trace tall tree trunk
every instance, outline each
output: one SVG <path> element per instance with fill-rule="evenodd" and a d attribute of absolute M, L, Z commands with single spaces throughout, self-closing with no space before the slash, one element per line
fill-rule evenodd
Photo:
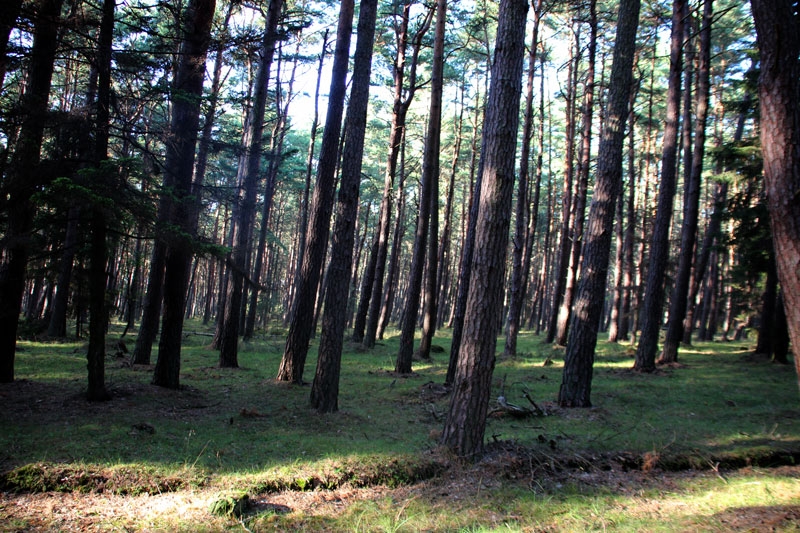
<path fill-rule="evenodd" d="M 315 88 L 313 117 L 310 132 L 310 137 L 306 160 L 305 177 L 305 183 L 302 197 L 300 219 L 298 227 L 298 243 L 290 293 L 289 301 L 294 302 L 296 285 L 293 281 L 300 277 L 301 266 L 306 244 L 306 236 L 308 221 L 308 212 L 312 173 L 314 164 L 315 150 L 319 121 L 319 100 L 322 71 L 327 50 L 329 33 L 326 28 L 323 37 L 322 47 L 318 61 Z M 285 313 L 285 320 L 287 324 L 291 314 Z"/>
<path fill-rule="evenodd" d="M 564 407 L 591 407 L 590 399 L 594 357 L 607 280 L 613 221 L 618 193 L 621 182 L 624 138 L 624 130 L 633 82 L 633 67 L 640 6 L 640 0 L 620 0 L 617 28 L 609 87 L 608 103 L 598 150 L 597 173 L 589 216 L 581 272 L 571 326 L 572 331 L 566 350 L 562 383 L 559 390 L 558 403 Z"/>
<path fill-rule="evenodd" d="M 498 317 L 502 314 L 506 258 L 514 184 L 515 160 L 525 43 L 525 27 L 528 4 L 526 0 L 501 0 L 491 86 L 488 95 L 481 153 L 482 183 L 480 194 L 477 229 L 472 267 L 473 275 L 469 291 L 463 338 L 458 357 L 458 363 L 448 415 L 442 432 L 441 443 L 460 457 L 475 458 L 482 450 L 495 358 Z"/>
<path fill-rule="evenodd" d="M 421 181 L 419 197 L 419 209 L 406 297 L 399 349 L 395 365 L 395 373 L 406 374 L 411 372 L 414 339 L 422 287 L 422 281 L 425 265 L 427 239 L 436 239 L 437 235 L 428 235 L 434 210 L 438 209 L 439 154 L 443 82 L 444 46 L 446 19 L 446 0 L 437 0 L 431 82 L 431 97 L 423 157 Z M 435 266 L 429 276 L 436 277 Z"/>
<path fill-rule="evenodd" d="M 0 330 L 0 382 L 12 382 L 14 378 L 14 366 L 17 331 L 25 282 L 25 273 L 29 255 L 35 208 L 32 197 L 42 183 L 42 179 L 37 171 L 48 109 L 48 101 L 55 58 L 62 0 L 39 0 L 35 5 L 33 44 L 26 88 L 20 108 L 25 111 L 13 154 L 5 176 L 4 185 L 8 208 L 5 233 L 0 254 L 0 322 L 3 326 Z"/>
<path fill-rule="evenodd" d="M 106 265 L 108 260 L 107 242 L 107 217 L 106 208 L 101 204 L 92 206 L 91 221 L 90 264 L 90 278 L 89 282 L 90 294 L 90 334 L 87 352 L 88 384 L 86 397 L 90 401 L 107 401 L 111 397 L 105 386 L 105 344 L 108 315 L 106 307 L 107 287 Z M 115 9 L 116 5 L 115 0 L 103 0 L 102 13 L 98 37 L 98 45 L 96 57 L 96 66 L 98 73 L 98 85 L 96 106 L 94 160 L 96 176 L 96 185 L 101 193 L 114 186 L 110 178 L 107 162 L 108 156 L 109 128 L 111 93 L 111 66 Z"/>
<path fill-rule="evenodd" d="M 180 96 L 173 99 L 170 131 L 173 135 L 171 142 L 166 144 L 165 171 L 173 187 L 174 203 L 170 213 L 170 221 L 177 231 L 168 235 L 168 246 L 164 277 L 163 315 L 158 357 L 154 371 L 153 385 L 175 389 L 180 387 L 180 355 L 186 297 L 193 253 L 193 238 L 196 232 L 199 200 L 194 189 L 192 180 L 199 125 L 199 118 L 205 69 L 205 61 L 209 44 L 211 27 L 215 8 L 215 0 L 191 0 L 187 9 L 187 23 L 182 37 L 181 54 L 173 85 L 173 93 Z"/>
<path fill-rule="evenodd" d="M 300 274 L 294 281 L 297 286 L 290 325 L 284 352 L 277 377 L 281 381 L 289 381 L 299 384 L 303 383 L 303 372 L 309 344 L 313 330 L 315 307 L 323 263 L 325 258 L 335 191 L 335 176 L 339 152 L 339 138 L 341 133 L 351 33 L 353 24 L 354 0 L 342 0 L 340 9 L 329 102 L 321 147 L 316 183 L 310 206 L 310 216 Z"/>
<path fill-rule="evenodd" d="M 249 270 L 247 258 L 250 247 L 261 161 L 261 151 L 270 71 L 275 49 L 278 22 L 283 2 L 279 0 L 270 0 L 266 16 L 264 34 L 260 50 L 261 60 L 254 83 L 254 92 L 252 106 L 247 118 L 242 144 L 242 152 L 238 162 L 237 179 L 239 190 L 232 217 L 233 247 L 230 256 L 230 272 L 222 335 L 220 345 L 219 367 L 238 368 L 238 350 L 239 332 L 241 323 L 240 315 L 244 301 L 243 293 L 246 274 Z M 272 200 L 265 198 L 265 202 Z"/>
<path fill-rule="evenodd" d="M 596 1 L 590 0 L 589 4 L 590 14 L 590 37 L 588 47 L 588 58 L 584 100 L 582 110 L 583 114 L 582 118 L 583 128 L 581 140 L 578 182 L 572 217 L 572 232 L 571 255 L 567 271 L 562 302 L 558 315 L 556 334 L 553 340 L 558 345 L 566 346 L 570 319 L 574 301 L 576 284 L 583 240 L 590 165 L 591 159 L 591 147 L 595 75 L 595 63 L 597 44 L 597 24 Z"/>
<path fill-rule="evenodd" d="M 348 123 L 342 157 L 343 161 L 330 263 L 328 269 L 328 286 L 325 293 L 318 361 L 310 399 L 311 407 L 320 412 L 334 412 L 338 410 L 338 396 L 342 349 L 347 316 L 346 310 L 353 261 L 354 233 L 358 212 L 359 192 L 369 96 L 369 88 L 377 11 L 377 0 L 361 0 L 360 6 L 352 84 L 347 112 Z"/>
<path fill-rule="evenodd" d="M 384 178 L 384 187 L 379 214 L 379 221 L 373 270 L 366 273 L 361 297 L 364 303 L 360 303 L 353 336 L 354 341 L 363 343 L 365 347 L 370 348 L 374 346 L 380 320 L 383 289 L 388 252 L 394 182 L 397 172 L 397 167 L 406 124 L 406 116 L 417 90 L 417 65 L 423 37 L 430 27 L 435 9 L 435 5 L 428 11 L 419 28 L 410 41 L 412 47 L 407 81 L 406 74 L 407 50 L 409 43 L 408 29 L 410 13 L 414 2 L 406 2 L 403 6 L 401 22 L 396 31 L 397 53 L 394 65 L 394 87 L 392 121 L 389 138 L 387 163 Z M 360 321 L 364 310 L 366 320 L 362 329 Z M 371 256 L 368 265 L 373 266 L 373 260 Z"/>
<path fill-rule="evenodd" d="M 673 7 L 669 80 L 662 154 L 662 161 L 656 217 L 653 228 L 642 320 L 641 335 L 638 343 L 634 369 L 643 372 L 650 372 L 654 370 L 663 313 L 664 283 L 669 254 L 669 234 L 677 177 L 678 124 L 681 92 L 682 48 L 685 34 L 684 27 L 688 6 L 686 0 L 674 0 Z"/>
<path fill-rule="evenodd" d="M 713 10 L 713 0 L 705 0 L 702 26 L 700 34 L 700 54 L 698 68 L 694 145 L 690 178 L 686 185 L 686 201 L 684 205 L 684 217 L 682 229 L 678 270 L 670 302 L 669 316 L 664 347 L 657 363 L 661 364 L 672 363 L 678 361 L 678 348 L 683 336 L 683 321 L 686 315 L 692 267 L 692 261 L 694 257 L 699 215 L 699 204 L 706 134 L 706 121 L 709 107 L 710 89 L 711 26 Z"/>
<path fill-rule="evenodd" d="M 770 220 L 789 333 L 795 352 L 800 346 L 800 277 L 797 270 L 800 259 L 800 142 L 800 107 L 796 104 L 800 96 L 800 15 L 795 2 L 788 0 L 765 1 L 751 0 L 751 7 L 755 21 L 761 64 L 759 88 L 761 139 Z M 794 360 L 800 385 L 800 356 L 795 355 Z"/>
<path fill-rule="evenodd" d="M 506 334 L 503 356 L 515 356 L 521 318 L 522 304 L 525 294 L 525 280 L 527 273 L 524 269 L 525 252 L 530 249 L 536 222 L 528 224 L 528 220 L 532 215 L 535 220 L 536 214 L 531 215 L 528 192 L 530 177 L 529 178 L 530 155 L 533 131 L 534 104 L 533 100 L 539 29 L 542 10 L 542 0 L 537 0 L 533 3 L 534 19 L 528 56 L 528 69 L 519 176 L 517 191 L 517 202 L 515 210 L 515 230 L 512 242 L 512 266 L 511 285 L 509 295 L 509 308 L 506 323 Z M 539 98 L 543 100 L 543 93 Z"/>

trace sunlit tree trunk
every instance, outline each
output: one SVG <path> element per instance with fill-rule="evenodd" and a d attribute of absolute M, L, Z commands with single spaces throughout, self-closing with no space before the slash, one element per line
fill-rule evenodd
<path fill-rule="evenodd" d="M 334 412 L 338 410 L 339 379 L 344 335 L 347 317 L 346 309 L 353 261 L 354 234 L 358 212 L 359 192 L 369 96 L 369 89 L 377 10 L 377 0 L 361 0 L 360 5 L 352 84 L 347 112 L 348 123 L 344 148 L 336 217 L 328 274 L 328 282 L 323 310 L 318 360 L 310 398 L 311 407 L 320 412 Z"/>
<path fill-rule="evenodd" d="M 501 0 L 491 86 L 488 97 L 481 153 L 482 184 L 480 195 L 474 253 L 464 329 L 448 415 L 442 432 L 441 443 L 460 457 L 475 458 L 482 450 L 495 358 L 498 318 L 502 312 L 507 248 L 512 203 L 524 53 L 525 27 L 528 4 L 526 0 Z"/>
<path fill-rule="evenodd" d="M 617 29 L 609 87 L 608 102 L 598 150 L 597 172 L 589 216 L 579 283 L 572 318 L 570 338 L 566 349 L 563 375 L 558 398 L 559 405 L 566 407 L 591 407 L 590 399 L 594 357 L 607 280 L 613 221 L 619 188 L 621 184 L 624 137 L 624 130 L 633 82 L 633 66 L 640 7 L 640 0 L 620 0 Z"/>
<path fill-rule="evenodd" d="M 750 0 L 756 27 L 761 66 L 759 84 L 760 122 L 766 191 L 778 271 L 791 343 L 797 352 L 800 345 L 800 276 L 797 269 L 800 264 L 800 197 L 800 107 L 796 104 L 800 98 L 800 15 L 793 0 Z M 795 354 L 794 361 L 800 384 L 800 358 Z"/>
<path fill-rule="evenodd" d="M 437 239 L 436 235 L 427 236 L 431 225 L 432 212 L 438 208 L 438 190 L 439 168 L 439 156 L 443 81 L 444 47 L 446 16 L 446 0 L 437 0 L 436 19 L 434 41 L 434 50 L 432 62 L 431 97 L 422 166 L 422 171 L 419 201 L 420 206 L 414 243 L 401 332 L 400 344 L 395 364 L 395 372 L 406 374 L 411 372 L 414 338 L 420 301 L 425 263 L 427 239 Z M 435 268 L 428 274 L 436 278 Z"/>
<path fill-rule="evenodd" d="M 684 26 L 688 8 L 686 0 L 675 0 L 673 6 L 669 80 L 662 155 L 662 160 L 656 217 L 653 228 L 642 318 L 641 335 L 638 343 L 634 370 L 649 372 L 654 370 L 663 313 L 664 283 L 669 254 L 669 234 L 677 177 L 677 161 L 680 97 L 681 93 L 682 50 L 685 33 Z"/>
<path fill-rule="evenodd" d="M 700 34 L 700 54 L 698 67 L 696 99 L 694 146 L 689 180 L 686 185 L 686 190 L 678 269 L 675 284 L 672 292 L 666 336 L 662 353 L 658 360 L 659 364 L 676 362 L 678 358 L 678 348 L 683 336 L 683 321 L 686 315 L 692 268 L 692 261 L 694 257 L 698 225 L 701 182 L 705 149 L 706 127 L 710 94 L 710 67 L 711 43 L 712 0 L 705 0 L 702 27 Z"/>
<path fill-rule="evenodd" d="M 340 5 L 339 18 L 329 101 L 314 192 L 310 205 L 309 222 L 300 276 L 294 280 L 297 285 L 288 335 L 277 377 L 278 381 L 289 381 L 299 384 L 303 383 L 303 371 L 314 324 L 315 307 L 323 263 L 326 255 L 335 190 L 335 176 L 339 151 L 339 139 L 342 127 L 350 42 L 353 23 L 354 0 L 343 0 Z"/>

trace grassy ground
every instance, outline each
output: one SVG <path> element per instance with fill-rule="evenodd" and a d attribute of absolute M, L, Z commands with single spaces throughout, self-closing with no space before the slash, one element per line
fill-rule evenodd
<path fill-rule="evenodd" d="M 461 465 L 435 447 L 450 398 L 441 386 L 447 366 L 448 331 L 438 336 L 432 362 L 415 361 L 415 374 L 407 377 L 392 374 L 398 339 L 392 336 L 371 351 L 345 346 L 338 414 L 320 415 L 308 408 L 309 388 L 274 382 L 284 343 L 279 332 L 242 345 L 239 369 L 220 369 L 201 324 L 189 323 L 182 358 L 182 390 L 172 392 L 149 385 L 152 367 L 128 367 L 126 357 L 116 357 L 118 334 L 110 334 L 107 381 L 114 398 L 106 404 L 85 402 L 85 344 L 20 342 L 16 383 L 0 385 L 0 484 L 0 531 L 85 529 L 140 530 L 476 531 L 551 531 L 800 530 L 800 425 L 797 383 L 792 367 L 777 365 L 752 355 L 748 343 L 701 343 L 681 351 L 681 363 L 647 375 L 630 372 L 633 351 L 629 346 L 599 343 L 593 386 L 593 409 L 565 410 L 554 405 L 562 369 L 561 352 L 527 333 L 520 337 L 518 357 L 497 360 L 493 399 L 502 391 L 509 402 L 530 408 L 526 391 L 545 414 L 520 418 L 494 411 L 486 425 L 487 457 L 475 464 Z M 304 375 L 311 382 L 317 357 L 313 346 Z"/>

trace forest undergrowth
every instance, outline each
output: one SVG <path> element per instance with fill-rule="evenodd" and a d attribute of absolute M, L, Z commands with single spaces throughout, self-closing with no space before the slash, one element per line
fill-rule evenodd
<path fill-rule="evenodd" d="M 437 336 L 431 361 L 414 361 L 413 375 L 393 374 L 398 339 L 391 334 L 373 350 L 345 347 L 338 413 L 322 415 L 308 408 L 310 388 L 274 381 L 283 348 L 282 330 L 266 332 L 242 346 L 239 369 L 217 368 L 217 352 L 209 348 L 208 330 L 190 321 L 184 343 L 180 391 L 151 386 L 152 366 L 129 364 L 126 349 L 133 342 L 111 329 L 105 373 L 113 400 L 97 404 L 85 401 L 85 343 L 19 342 L 16 382 L 0 385 L 0 484 L 0 531 L 43 530 L 164 530 L 450 531 L 705 530 L 787 531 L 800 529 L 800 415 L 794 369 L 754 355 L 749 342 L 702 343 L 682 348 L 680 362 L 647 374 L 631 372 L 634 350 L 626 343 L 598 343 L 591 409 L 562 409 L 555 403 L 563 367 L 562 352 L 529 333 L 521 334 L 517 357 L 497 359 L 484 456 L 465 464 L 436 446 L 448 408 L 449 392 L 443 385 L 449 349 L 448 331 Z M 313 347 L 304 374 L 309 381 L 316 363 Z"/>

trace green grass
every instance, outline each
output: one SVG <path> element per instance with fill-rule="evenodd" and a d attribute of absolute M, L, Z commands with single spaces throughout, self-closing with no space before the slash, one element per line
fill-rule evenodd
<path fill-rule="evenodd" d="M 281 335 L 265 336 L 241 346 L 238 369 L 217 369 L 218 353 L 208 348 L 209 336 L 188 334 L 182 351 L 181 391 L 150 386 L 152 367 L 127 368 L 124 358 L 107 357 L 106 373 L 113 401 L 97 404 L 85 402 L 85 345 L 79 342 L 58 344 L 21 341 L 16 361 L 16 383 L 0 386 L 0 467 L 8 490 L 104 492 L 124 496 L 177 490 L 240 491 L 254 495 L 285 490 L 307 491 L 368 486 L 402 487 L 427 479 L 426 487 L 441 485 L 441 497 L 420 497 L 412 493 L 378 493 L 374 498 L 354 501 L 333 516 L 262 509 L 245 517 L 249 528 L 364 531 L 635 530 L 658 531 L 725 528 L 726 514 L 735 508 L 768 509 L 800 505 L 798 470 L 791 475 L 764 468 L 800 457 L 800 409 L 794 368 L 751 357 L 749 343 L 700 343 L 680 351 L 680 364 L 645 375 L 631 372 L 633 349 L 625 344 L 598 343 L 591 408 L 566 410 L 554 405 L 563 369 L 562 353 L 528 332 L 520 335 L 517 357 L 497 360 L 492 399 L 503 389 L 509 402 L 527 406 L 526 390 L 548 416 L 521 418 L 493 415 L 487 420 L 486 439 L 496 450 L 494 459 L 477 467 L 455 466 L 432 451 L 448 408 L 448 397 L 436 393 L 446 374 L 449 331 L 434 339 L 444 350 L 428 362 L 415 361 L 413 376 L 402 377 L 392 374 L 398 339 L 391 334 L 371 352 L 346 344 L 341 378 L 338 414 L 321 415 L 308 408 L 310 387 L 274 382 L 284 345 Z M 585 480 L 600 464 L 649 469 L 706 469 L 702 476 L 679 477 L 668 487 L 642 481 L 627 489 L 625 472 L 619 487 Z M 162 518 L 148 526 L 192 530 L 198 524 Z M 471 481 L 459 484 L 459 497 L 448 496 L 447 479 L 457 475 Z M 235 527 L 240 516 L 220 516 L 208 528 Z M 316 364 L 316 346 L 311 346 L 304 377 L 311 382 Z M 0 518 L 17 525 L 21 519 L 3 508 L 0 496 Z M 572 477 L 558 476 L 559 465 L 572 470 Z M 189 323 L 186 332 L 204 331 L 199 323 Z M 119 335 L 112 330 L 109 345 L 115 345 Z M 731 470 L 751 464 L 748 471 Z"/>

